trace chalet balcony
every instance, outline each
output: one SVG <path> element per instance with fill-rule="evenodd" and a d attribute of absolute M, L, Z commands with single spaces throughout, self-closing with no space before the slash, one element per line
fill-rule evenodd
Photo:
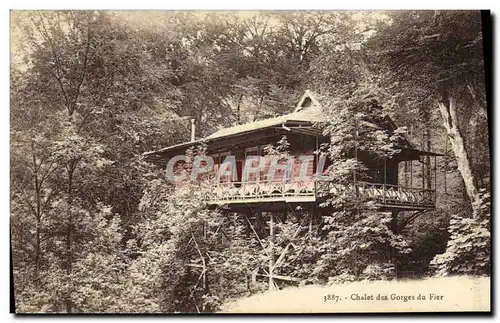
<path fill-rule="evenodd" d="M 412 210 L 435 209 L 435 190 L 430 190 L 418 188 L 409 188 L 397 185 L 363 182 L 358 182 L 354 185 L 340 185 L 327 180 L 307 179 L 309 180 L 271 181 L 261 181 L 231 182 L 214 184 L 213 189 L 209 197 L 210 204 L 217 205 L 250 204 L 276 202 L 299 203 L 307 203 L 320 202 L 333 195 L 349 194 L 353 197 L 356 188 L 360 197 L 366 200 L 373 200 L 380 208 L 395 209 L 408 209 Z"/>

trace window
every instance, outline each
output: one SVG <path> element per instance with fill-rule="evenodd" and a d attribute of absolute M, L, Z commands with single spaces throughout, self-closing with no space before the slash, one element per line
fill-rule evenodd
<path fill-rule="evenodd" d="M 255 156 L 259 157 L 260 155 L 260 149 L 259 145 L 254 147 L 250 147 L 246 149 L 245 150 L 245 160 L 243 163 L 243 169 L 245 166 L 245 164 L 248 156 Z M 242 174 L 244 178 L 242 178 L 242 181 L 247 180 L 245 181 L 252 182 L 258 182 L 260 179 L 260 172 L 256 172 L 252 171 L 252 172 L 246 174 Z M 252 161 L 251 165 L 252 169 L 253 169 L 260 166 L 259 165 L 260 158 L 256 158 L 256 159 Z M 246 172 L 248 170 L 242 169 Z"/>

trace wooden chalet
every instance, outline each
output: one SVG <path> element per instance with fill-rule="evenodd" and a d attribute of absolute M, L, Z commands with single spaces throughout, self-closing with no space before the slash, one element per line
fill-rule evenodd
<path fill-rule="evenodd" d="M 350 187 L 335 185 L 331 181 L 316 179 L 313 175 L 317 167 L 318 157 L 315 153 L 322 143 L 328 142 L 329 138 L 322 133 L 321 123 L 325 121 L 321 105 L 310 91 L 306 91 L 292 112 L 288 114 L 222 129 L 204 138 L 175 145 L 143 154 L 146 160 L 164 167 L 172 156 L 185 154 L 186 149 L 204 143 L 208 146 L 207 154 L 214 158 L 214 173 L 227 155 L 235 156 L 239 181 L 234 182 L 227 177 L 213 183 L 214 187 L 210 197 L 210 204 L 224 206 L 233 210 L 250 207 L 261 212 L 279 211 L 289 207 L 316 205 L 330 194 L 341 194 L 347 189 L 355 189 L 364 197 L 373 200 L 384 211 L 421 211 L 434 209 L 436 199 L 435 182 L 436 154 L 420 150 L 407 140 L 400 148 L 401 152 L 390 159 L 382 161 L 371 160 L 369 156 L 360 156 L 360 160 L 370 169 L 371 177 L 357 181 Z M 271 180 L 265 167 L 260 173 L 251 174 L 246 181 L 241 181 L 243 166 L 247 156 L 265 156 L 264 147 L 279 141 L 285 134 L 290 145 L 289 154 L 296 156 L 303 155 L 314 155 L 313 163 L 310 163 L 306 178 L 289 177 L 279 171 Z M 397 128 L 391 118 L 384 118 L 380 125 L 391 132 Z M 423 161 L 427 156 L 434 156 L 434 168 Z M 401 176 L 403 165 L 407 175 Z M 412 161 L 420 161 L 414 168 Z M 293 170 L 298 173 L 299 164 Z M 421 176 L 418 175 L 421 168 Z"/>

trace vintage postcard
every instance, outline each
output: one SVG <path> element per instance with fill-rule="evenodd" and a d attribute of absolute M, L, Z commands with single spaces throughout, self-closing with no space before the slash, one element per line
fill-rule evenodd
<path fill-rule="evenodd" d="M 344 313 L 491 312 L 490 282 L 491 266 L 491 170 L 489 119 L 491 108 L 491 20 L 489 11 L 424 10 L 420 11 L 163 11 L 15 10 L 11 11 L 10 126 L 10 216 L 13 304 L 16 313 Z"/>

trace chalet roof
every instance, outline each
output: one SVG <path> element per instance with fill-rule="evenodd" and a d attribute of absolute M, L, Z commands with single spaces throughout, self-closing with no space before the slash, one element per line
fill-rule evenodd
<path fill-rule="evenodd" d="M 143 156 L 147 158 L 164 153 L 168 153 L 172 151 L 177 151 L 183 148 L 187 148 L 193 146 L 198 143 L 206 143 L 216 141 L 222 138 L 243 134 L 251 133 L 259 130 L 282 125 L 284 126 L 298 124 L 324 122 L 325 118 L 322 108 L 319 102 L 311 91 L 307 90 L 299 101 L 293 112 L 285 115 L 256 121 L 244 124 L 221 129 L 206 137 L 197 140 L 178 144 L 163 148 L 159 150 L 144 153 Z M 388 126 L 392 126 L 394 129 L 397 128 L 393 121 L 389 118 L 384 118 Z M 411 150 L 419 151 L 409 140 L 406 146 Z M 420 152 L 424 153 L 433 154 L 428 152 Z"/>
<path fill-rule="evenodd" d="M 320 104 L 311 91 L 307 90 L 299 101 L 293 112 L 285 115 L 280 116 L 256 121 L 244 124 L 221 129 L 206 137 L 197 140 L 178 144 L 163 148 L 159 150 L 144 153 L 143 156 L 147 157 L 153 155 L 192 146 L 197 143 L 214 141 L 218 139 L 246 133 L 281 125 L 285 125 L 292 123 L 313 123 L 325 121 Z"/>
<path fill-rule="evenodd" d="M 206 137 L 207 140 L 219 138 L 266 128 L 287 123 L 288 122 L 308 122 L 312 123 L 324 121 L 320 106 L 313 106 L 302 109 L 302 110 L 281 116 L 252 122 L 227 128 L 222 129 Z"/>
<path fill-rule="evenodd" d="M 145 157 L 156 154 L 189 147 L 198 143 L 214 141 L 221 138 L 233 136 L 239 134 L 249 133 L 255 131 L 281 125 L 285 125 L 296 122 L 299 123 L 312 123 L 324 121 L 324 118 L 321 113 L 321 107 L 317 106 L 311 106 L 297 112 L 295 112 L 281 116 L 260 120 L 244 124 L 221 129 L 206 137 L 194 141 L 186 142 L 166 147 L 159 150 L 143 153 Z"/>

